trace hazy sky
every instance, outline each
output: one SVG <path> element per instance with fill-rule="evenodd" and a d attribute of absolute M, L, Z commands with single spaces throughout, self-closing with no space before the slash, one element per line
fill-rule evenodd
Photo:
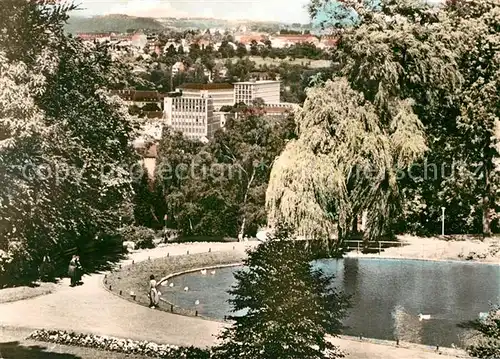
<path fill-rule="evenodd" d="M 82 15 L 101 15 L 118 13 L 136 16 L 155 17 L 212 17 L 224 19 L 241 19 L 306 23 L 310 21 L 304 6 L 309 0 L 109 0 L 105 1 L 97 0 L 74 0 L 83 10 L 78 12 Z"/>

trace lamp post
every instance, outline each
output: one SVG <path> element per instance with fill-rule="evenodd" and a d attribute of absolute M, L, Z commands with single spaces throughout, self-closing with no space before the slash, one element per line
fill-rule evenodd
<path fill-rule="evenodd" d="M 446 235 L 445 234 L 445 207 L 441 207 L 442 211 L 442 236 Z"/>

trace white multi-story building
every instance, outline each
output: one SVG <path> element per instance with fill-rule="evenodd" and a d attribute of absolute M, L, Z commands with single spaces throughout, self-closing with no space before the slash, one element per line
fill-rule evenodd
<path fill-rule="evenodd" d="M 164 102 L 165 124 L 171 127 L 173 130 L 182 132 L 188 139 L 205 141 L 213 138 L 215 131 L 220 128 L 220 119 L 214 116 L 213 103 L 213 99 L 208 96 L 202 95 L 197 96 L 187 96 L 165 97 Z"/>
<path fill-rule="evenodd" d="M 221 107 L 226 106 L 234 106 L 234 85 L 227 83 L 212 83 L 204 84 L 192 83 L 190 84 L 183 84 L 177 89 L 182 91 L 183 96 L 193 96 L 197 97 L 202 96 L 212 97 L 213 103 L 214 111 L 219 111 Z"/>
<path fill-rule="evenodd" d="M 262 81 L 256 81 L 240 82 L 234 83 L 234 103 L 237 104 L 242 102 L 248 105 L 252 105 L 255 99 L 260 98 L 266 103 L 280 103 L 280 81 L 264 80 Z"/>

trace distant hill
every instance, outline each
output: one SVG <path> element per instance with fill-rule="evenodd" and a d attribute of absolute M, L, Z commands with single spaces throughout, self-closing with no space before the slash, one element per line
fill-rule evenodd
<path fill-rule="evenodd" d="M 164 29 L 164 26 L 158 21 L 152 18 L 147 18 L 135 17 L 124 15 L 108 15 L 104 16 L 83 17 L 75 16 L 71 16 L 66 27 L 66 31 L 70 33 L 89 32 L 118 32 L 123 33 L 130 29 L 142 29 L 155 30 Z"/>
<path fill-rule="evenodd" d="M 136 17 L 125 15 L 108 15 L 104 16 L 83 17 L 75 16 L 71 16 L 65 30 L 71 33 L 86 32 L 118 32 L 123 33 L 130 29 L 155 30 L 159 30 L 167 28 L 176 28 L 180 30 L 191 29 L 199 29 L 204 30 L 212 28 L 232 28 L 244 26 L 253 31 L 264 31 L 275 32 L 282 28 L 289 28 L 290 24 L 275 22 L 244 20 L 227 20 L 211 18 L 158 18 Z M 292 27 L 298 30 L 311 28 L 309 25 L 301 24 L 293 24 Z"/>
<path fill-rule="evenodd" d="M 181 29 L 199 29 L 204 30 L 212 28 L 224 28 L 228 29 L 235 28 L 242 26 L 246 26 L 250 30 L 267 29 L 276 31 L 284 27 L 288 27 L 289 25 L 283 23 L 263 21 L 241 20 L 228 20 L 212 18 L 159 18 L 158 21 L 165 25 L 163 26 Z"/>

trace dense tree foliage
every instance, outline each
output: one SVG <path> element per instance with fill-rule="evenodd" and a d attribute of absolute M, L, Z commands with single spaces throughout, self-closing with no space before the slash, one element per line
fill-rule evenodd
<path fill-rule="evenodd" d="M 480 333 L 480 337 L 477 343 L 469 346 L 468 349 L 469 354 L 474 357 L 486 359 L 492 359 L 500 357 L 500 306 L 494 306 L 490 311 L 485 319 L 478 320 L 473 323 L 473 328 Z"/>
<path fill-rule="evenodd" d="M 343 357 L 343 353 L 329 341 L 326 336 L 339 334 L 343 326 L 341 320 L 345 317 L 349 304 L 348 297 L 336 291 L 332 285 L 333 277 L 326 276 L 320 271 L 312 268 L 311 259 L 303 249 L 291 243 L 285 233 L 278 233 L 276 238 L 261 245 L 249 254 L 245 262 L 247 268 L 235 274 L 236 284 L 230 292 L 233 296 L 230 300 L 234 312 L 245 310 L 245 314 L 232 316 L 233 324 L 221 334 L 222 343 L 214 348 L 213 357 L 218 359 L 241 358 L 255 359 L 262 358 L 307 358 L 314 359 Z"/>
<path fill-rule="evenodd" d="M 366 238 L 371 239 L 389 231 L 396 220 L 401 218 L 405 223 L 404 230 L 420 230 L 427 226 L 431 233 L 443 205 L 450 206 L 453 214 L 458 214 L 456 231 L 473 228 L 468 217 L 483 218 L 481 232 L 489 234 L 496 190 L 495 160 L 498 156 L 495 133 L 499 117 L 499 5 L 498 1 L 456 1 L 439 9 L 419 1 L 387 0 L 374 7 L 362 1 L 344 1 L 334 11 L 344 11 L 344 16 L 356 12 L 354 24 L 340 31 L 338 47 L 334 55 L 336 70 L 331 81 L 310 90 L 302 111 L 297 117 L 299 139 L 288 145 L 273 169 L 267 196 L 271 222 L 283 221 L 295 227 L 300 234 L 330 237 L 336 233 L 341 240 L 352 228 L 358 217 L 365 211 L 368 215 Z M 444 177 L 442 167 L 456 165 L 457 175 Z M 328 6 L 326 1 L 312 2 L 312 15 L 320 7 Z M 429 179 L 427 163 L 436 168 L 433 178 Z M 477 166 L 479 175 L 473 174 Z"/>
<path fill-rule="evenodd" d="M 266 225 L 266 216 L 264 204 L 270 166 L 274 159 L 282 150 L 287 140 L 293 136 L 294 130 L 293 122 L 290 118 L 276 119 L 240 112 L 238 119 L 226 123 L 225 131 L 219 131 L 212 142 L 205 145 L 183 138 L 180 133 L 172 133 L 166 130 L 159 146 L 159 156 L 156 174 L 155 191 L 157 218 L 163 218 L 164 214 L 168 214 L 168 225 L 182 230 L 185 235 L 230 236 L 253 234 L 257 231 L 258 227 Z"/>
<path fill-rule="evenodd" d="M 44 256 L 56 257 L 100 243 L 114 235 L 120 224 L 120 212 L 131 191 L 129 169 L 136 160 L 130 145 L 136 125 L 128 118 L 120 101 L 107 95 L 106 90 L 112 61 L 104 49 L 88 46 L 63 34 L 63 24 L 72 5 L 48 5 L 43 1 L 34 2 L 9 0 L 3 2 L 0 17 L 0 82 L 0 173 L 2 185 L 0 191 L 0 285 L 7 281 L 30 280 L 38 276 L 37 269 Z"/>

